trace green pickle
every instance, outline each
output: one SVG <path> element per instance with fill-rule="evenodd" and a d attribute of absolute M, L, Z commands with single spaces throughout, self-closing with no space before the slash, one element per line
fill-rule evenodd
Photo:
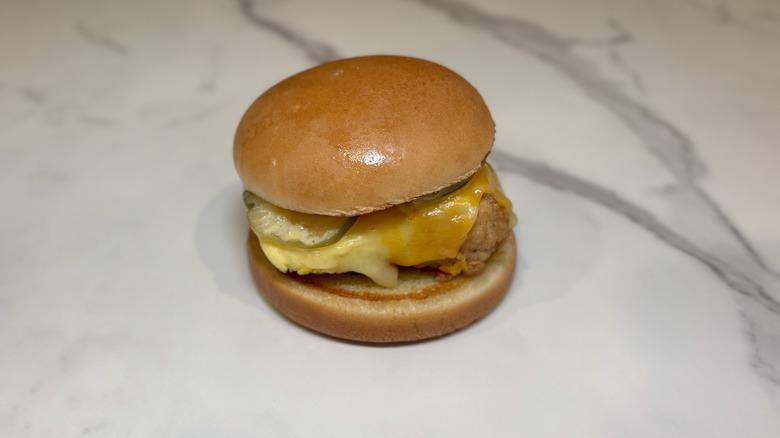
<path fill-rule="evenodd" d="M 448 195 L 453 193 L 466 185 L 473 177 L 473 175 L 465 179 L 445 188 L 438 191 L 418 198 L 412 201 L 414 203 L 421 203 L 442 198 Z"/>
<path fill-rule="evenodd" d="M 350 228 L 354 223 L 357 217 L 347 217 L 327 216 L 301 213 L 277 207 L 248 191 L 244 191 L 243 196 L 244 202 L 247 208 L 247 216 L 250 226 L 260 241 L 273 242 L 281 245 L 305 248 L 316 248 L 330 245 L 338 241 Z"/>

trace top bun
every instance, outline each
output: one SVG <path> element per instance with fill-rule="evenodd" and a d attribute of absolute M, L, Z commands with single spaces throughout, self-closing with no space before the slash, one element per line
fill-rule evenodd
<path fill-rule="evenodd" d="M 492 147 L 496 127 L 479 92 L 459 75 L 440 65 L 420 59 L 395 56 L 367 56 L 329 62 L 289 77 L 266 91 L 249 107 L 238 126 L 234 143 L 234 163 L 245 188 L 279 207 L 307 213 L 341 216 L 353 216 L 379 210 L 432 193 L 466 178 L 478 170 Z"/>

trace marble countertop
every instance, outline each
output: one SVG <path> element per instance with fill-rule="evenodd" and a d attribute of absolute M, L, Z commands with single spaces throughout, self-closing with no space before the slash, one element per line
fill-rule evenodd
<path fill-rule="evenodd" d="M 6 1 L 0 8 L 0 437 L 310 437 L 315 436 L 780 437 L 780 8 L 773 0 L 399 1 L 230 0 L 216 1 Z M 265 88 L 300 70 L 331 59 L 377 53 L 403 54 L 430 59 L 458 71 L 481 91 L 497 122 L 497 136 L 491 159 L 517 212 L 520 255 L 517 278 L 501 307 L 468 329 L 434 341 L 389 347 L 370 347 L 324 338 L 293 325 L 267 306 L 252 283 L 243 251 L 246 226 L 231 154 L 233 133 L 243 111 Z"/>

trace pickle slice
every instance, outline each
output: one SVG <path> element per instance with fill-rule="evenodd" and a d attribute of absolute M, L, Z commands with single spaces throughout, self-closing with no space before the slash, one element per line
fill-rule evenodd
<path fill-rule="evenodd" d="M 467 178 L 456 183 L 450 186 L 444 188 L 438 191 L 418 198 L 411 202 L 418 203 L 425 202 L 437 199 L 442 198 L 458 190 L 466 185 L 473 177 L 473 175 Z"/>
<path fill-rule="evenodd" d="M 310 248 L 323 247 L 337 242 L 349 229 L 355 221 L 357 217 L 342 217 L 318 215 L 301 213 L 277 207 L 248 191 L 244 191 L 243 196 L 244 202 L 247 208 L 247 217 L 251 228 L 261 241 L 268 241 L 287 246 Z"/>

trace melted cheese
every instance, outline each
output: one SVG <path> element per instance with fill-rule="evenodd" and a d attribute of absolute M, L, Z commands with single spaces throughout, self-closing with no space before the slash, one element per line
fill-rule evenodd
<path fill-rule="evenodd" d="M 484 195 L 492 195 L 504 211 L 511 212 L 511 203 L 502 192 L 494 170 L 486 164 L 461 188 L 443 197 L 427 201 L 413 201 L 359 217 L 347 233 L 338 241 L 331 245 L 318 248 L 301 248 L 282 245 L 272 242 L 261 242 L 262 249 L 273 265 L 283 272 L 295 271 L 300 274 L 357 272 L 366 275 L 381 286 L 392 287 L 397 283 L 398 266 L 413 266 L 437 260 L 456 257 L 468 233 L 476 220 L 479 202 Z M 456 274 L 463 268 L 451 268 L 447 273 Z"/>

